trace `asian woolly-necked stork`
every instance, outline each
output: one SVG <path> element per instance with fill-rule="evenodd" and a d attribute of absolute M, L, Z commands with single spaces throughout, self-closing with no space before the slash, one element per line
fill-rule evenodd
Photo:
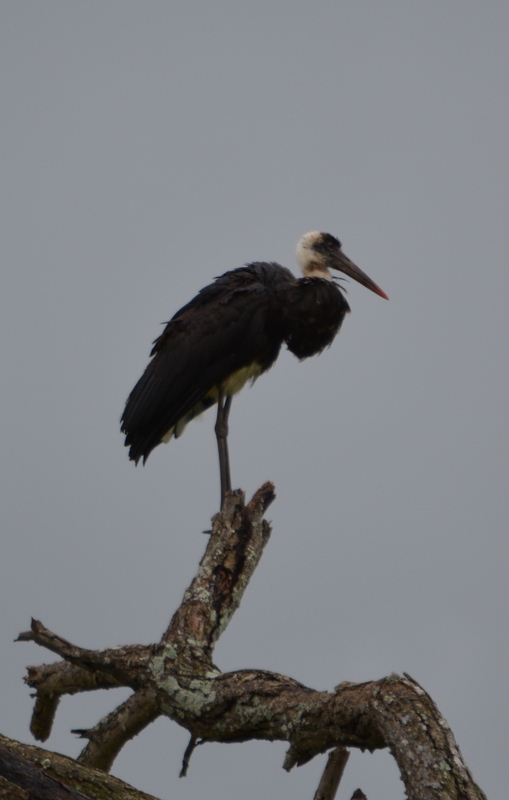
<path fill-rule="evenodd" d="M 344 273 L 387 300 L 387 295 L 343 253 L 340 241 L 330 234 L 314 231 L 304 235 L 297 244 L 296 256 L 304 277 L 298 279 L 286 268 L 276 263 L 257 262 L 229 271 L 204 288 L 168 322 L 162 334 L 155 340 L 148 366 L 129 396 L 121 420 L 121 427 L 131 460 L 145 462 L 152 450 L 161 443 L 180 436 L 189 421 L 217 403 L 218 411 L 215 429 L 218 443 L 222 500 L 231 487 L 227 442 L 228 420 L 232 396 L 249 380 L 253 381 L 274 364 L 283 343 L 301 360 L 319 353 L 332 342 L 350 308 L 339 286 L 334 282 L 330 268 Z"/>

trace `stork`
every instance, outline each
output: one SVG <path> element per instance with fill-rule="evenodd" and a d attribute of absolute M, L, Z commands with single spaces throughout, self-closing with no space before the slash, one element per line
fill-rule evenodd
<path fill-rule="evenodd" d="M 163 333 L 154 341 L 150 362 L 129 396 L 121 420 L 121 428 L 131 461 L 144 463 L 153 449 L 160 444 L 179 437 L 188 423 L 217 402 L 218 408 L 215 430 L 218 444 L 222 503 L 231 486 L 227 439 L 228 421 L 232 398 L 248 381 L 252 382 L 275 363 L 283 342 L 299 361 L 320 353 L 331 344 L 350 308 L 339 285 L 334 282 L 330 269 L 344 273 L 387 300 L 387 295 L 358 267 L 344 254 L 339 240 L 330 234 L 313 231 L 304 235 L 297 244 L 296 256 L 303 275 L 299 280 L 286 268 L 276 263 L 257 262 L 229 271 L 204 288 L 167 323 Z"/>

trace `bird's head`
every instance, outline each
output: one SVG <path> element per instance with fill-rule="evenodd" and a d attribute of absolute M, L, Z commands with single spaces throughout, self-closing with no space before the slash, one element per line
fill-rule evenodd
<path fill-rule="evenodd" d="M 297 260 L 305 277 L 318 277 L 330 280 L 331 276 L 330 269 L 338 270 L 357 281 L 385 299 L 389 299 L 385 293 L 353 262 L 343 253 L 340 240 L 330 234 L 317 231 L 313 231 L 306 234 L 299 240 L 296 251 Z"/>

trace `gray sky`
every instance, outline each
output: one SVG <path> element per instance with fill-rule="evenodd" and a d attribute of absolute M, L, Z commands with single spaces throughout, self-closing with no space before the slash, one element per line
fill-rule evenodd
<path fill-rule="evenodd" d="M 274 535 L 234 621 L 215 650 L 220 669 L 259 667 L 283 672 L 319 690 L 406 670 L 428 689 L 453 728 L 468 764 L 490 800 L 505 799 L 508 781 L 508 539 L 507 200 L 509 149 L 507 94 L 509 10 L 507 2 L 280 0 L 198 2 L 3 0 L 0 9 L 2 119 L 3 379 L 3 541 L 1 562 L 1 731 L 26 742 L 32 702 L 22 680 L 25 665 L 53 660 L 34 645 L 11 644 L 33 615 L 66 638 L 90 648 L 158 640 L 196 568 L 219 491 L 212 413 L 190 425 L 183 439 L 156 449 L 144 469 L 129 463 L 118 428 L 119 415 L 163 322 L 217 274 L 251 260 L 276 260 L 294 269 L 294 246 L 301 233 L 317 228 L 340 236 L 346 253 L 390 295 L 390 304 L 355 284 L 348 286 L 352 312 L 330 351 L 301 365 L 285 351 L 272 371 L 233 401 L 230 442 L 234 485 L 252 493 L 265 479 L 274 479 L 279 496 L 270 510 Z M 162 719 L 125 748 L 113 773 L 160 798 L 237 798 L 310 798 L 317 785 L 323 758 L 288 775 L 281 769 L 285 744 L 208 745 L 195 753 L 187 779 L 177 779 L 188 733 Z M 92 725 L 128 693 L 121 691 L 64 699 L 48 747 L 76 756 L 82 745 L 68 731 Z M 404 792 L 389 754 L 351 756 L 339 798 L 361 786 L 371 800 L 398 800 Z"/>

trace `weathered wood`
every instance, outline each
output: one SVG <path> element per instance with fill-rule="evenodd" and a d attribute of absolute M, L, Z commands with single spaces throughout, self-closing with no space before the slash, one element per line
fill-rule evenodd
<path fill-rule="evenodd" d="M 153 692 L 149 689 L 140 689 L 98 723 L 94 728 L 87 730 L 74 730 L 73 732 L 90 741 L 78 757 L 79 762 L 105 771 L 109 771 L 115 759 L 125 744 L 161 715 L 160 710 Z"/>
<path fill-rule="evenodd" d="M 66 694 L 71 695 L 80 692 L 120 687 L 121 683 L 110 675 L 85 669 L 69 662 L 65 661 L 58 663 L 27 668 L 28 676 L 26 680 L 32 688 L 38 689 L 30 726 L 31 733 L 37 741 L 46 741 L 50 734 L 54 718 L 62 695 Z"/>
<path fill-rule="evenodd" d="M 74 760 L 65 756 L 30 745 L 23 744 L 0 735 L 0 793 L 0 797 L 9 800 L 158 800 L 152 796 L 135 789 L 122 781 L 101 771 L 77 764 Z"/>
<path fill-rule="evenodd" d="M 316 792 L 314 796 L 314 800 L 334 800 L 349 757 L 349 751 L 342 747 L 337 747 L 329 754 L 326 765 Z"/>
<path fill-rule="evenodd" d="M 61 655 L 66 661 L 49 667 L 31 668 L 26 682 L 36 689 L 39 707 L 38 731 L 48 732 L 58 695 L 120 685 L 132 687 L 133 695 L 91 730 L 78 732 L 90 740 L 79 758 L 80 763 L 108 769 L 125 742 L 162 713 L 188 730 L 194 742 L 239 742 L 255 739 L 288 741 L 289 747 L 283 766 L 288 770 L 334 748 L 354 747 L 372 750 L 388 747 L 396 760 L 410 800 L 484 800 L 484 796 L 467 769 L 452 734 L 429 695 L 409 676 L 393 676 L 364 684 L 342 683 L 332 692 L 315 691 L 290 678 L 263 670 L 245 670 L 222 674 L 212 661 L 214 646 L 236 610 L 268 540 L 271 529 L 262 517 L 275 496 L 273 484 L 265 484 L 245 506 L 242 492 L 228 492 L 221 512 L 215 516 L 211 535 L 197 573 L 159 644 L 146 646 L 133 645 L 97 651 L 84 650 L 57 636 L 37 621 L 20 639 L 34 642 Z M 39 706 L 49 707 L 45 715 Z"/>

